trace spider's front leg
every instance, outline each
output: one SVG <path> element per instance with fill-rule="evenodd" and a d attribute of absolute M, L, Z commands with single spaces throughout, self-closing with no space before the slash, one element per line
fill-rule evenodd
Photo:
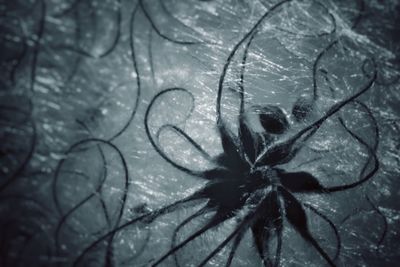
<path fill-rule="evenodd" d="M 269 194 L 264 201 L 265 203 L 265 209 L 252 225 L 251 229 L 257 250 L 258 253 L 265 267 L 272 266 L 279 266 L 281 250 L 283 225 L 282 210 L 280 203 L 278 194 L 276 190 L 272 190 Z M 276 234 L 277 241 L 277 245 L 274 257 L 274 259 L 271 259 L 270 254 L 268 250 L 268 246 L 274 233 Z"/>
<path fill-rule="evenodd" d="M 326 261 L 329 265 L 335 267 L 336 265 L 327 253 L 323 250 L 318 242 L 312 235 L 309 229 L 307 217 L 302 204 L 288 191 L 282 187 L 278 187 L 279 194 L 282 198 L 284 202 L 285 213 L 285 217 L 286 217 L 288 221 L 301 236 L 305 240 L 313 246 L 318 252 Z"/>
<path fill-rule="evenodd" d="M 299 172 L 287 172 L 282 169 L 275 168 L 280 183 L 283 187 L 294 193 L 303 193 L 308 192 L 319 193 L 324 192 L 325 188 L 318 180 L 318 179 L 311 174 L 303 171 Z"/>

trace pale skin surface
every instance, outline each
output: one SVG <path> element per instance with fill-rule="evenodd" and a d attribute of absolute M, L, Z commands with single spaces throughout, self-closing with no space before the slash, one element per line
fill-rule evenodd
<path fill-rule="evenodd" d="M 0 4 L 2 15 L 0 121 L 0 266 L 228 266 L 389 266 L 398 261 L 399 223 L 398 195 L 399 183 L 399 73 L 396 1 L 321 2 L 315 1 L 156 1 L 54 1 L 39 0 L 35 1 L 8 1 Z"/>

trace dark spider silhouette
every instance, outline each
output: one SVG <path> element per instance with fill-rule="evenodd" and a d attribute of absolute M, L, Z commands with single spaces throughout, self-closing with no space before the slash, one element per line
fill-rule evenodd
<path fill-rule="evenodd" d="M 373 168 L 367 172 L 367 166 L 364 167 L 357 181 L 347 184 L 327 187 L 320 183 L 318 179 L 308 172 L 288 172 L 281 165 L 291 161 L 326 120 L 330 118 L 371 88 L 376 79 L 376 67 L 373 74 L 368 76 L 369 81 L 354 94 L 330 107 L 322 117 L 286 139 L 280 138 L 289 129 L 289 123 L 283 111 L 275 105 L 255 106 L 245 109 L 243 101 L 244 90 L 243 85 L 243 66 L 240 81 L 240 112 L 237 119 L 239 127 L 237 136 L 229 129 L 221 114 L 221 102 L 224 80 L 230 63 L 241 45 L 245 44 L 245 52 L 241 63 L 245 63 L 248 49 L 262 22 L 275 10 L 289 1 L 282 1 L 268 11 L 242 39 L 235 46 L 227 60 L 220 78 L 217 99 L 217 127 L 222 146 L 222 153 L 212 158 L 206 151 L 181 129 L 175 125 L 169 124 L 164 125 L 157 131 L 157 139 L 162 129 L 169 128 L 184 138 L 207 159 L 213 163 L 215 167 L 204 171 L 193 170 L 179 164 L 167 155 L 153 136 L 149 127 L 149 116 L 156 101 L 166 94 L 174 92 L 184 92 L 194 96 L 184 88 L 171 88 L 161 91 L 151 100 L 145 115 L 145 129 L 151 143 L 158 154 L 173 166 L 189 175 L 199 177 L 208 181 L 203 187 L 191 195 L 174 203 L 134 218 L 116 227 L 99 238 L 85 249 L 73 263 L 76 267 L 88 252 L 123 229 L 136 223 L 149 224 L 161 216 L 198 201 L 206 201 L 205 206 L 184 220 L 174 231 L 171 248 L 162 256 L 153 262 L 150 266 L 157 266 L 191 242 L 213 228 L 232 218 L 238 218 L 238 226 L 197 266 L 203 266 L 233 240 L 233 243 L 225 266 L 230 266 L 238 247 L 246 232 L 251 231 L 259 255 L 265 266 L 279 266 L 282 243 L 283 220 L 285 219 L 325 260 L 331 266 L 335 266 L 335 260 L 340 252 L 340 237 L 334 224 L 324 215 L 309 204 L 302 203 L 294 196 L 299 193 L 328 194 L 353 188 L 371 179 L 379 168 L 379 163 L 374 149 L 341 121 L 345 130 L 367 150 L 369 155 L 368 164 L 373 162 Z M 331 258 L 313 236 L 309 228 L 305 207 L 328 223 L 334 231 L 337 241 L 336 254 Z M 215 213 L 204 225 L 181 242 L 176 244 L 176 235 L 181 228 L 192 220 L 207 213 Z M 305 100 L 296 102 L 291 112 L 296 121 L 301 121 L 313 109 L 313 103 Z M 270 241 L 275 233 L 278 240 L 273 258 L 269 250 Z M 240 218 L 238 211 L 242 211 L 246 214 Z M 261 131 L 254 128 L 257 123 Z"/>
<path fill-rule="evenodd" d="M 103 236 L 86 248 L 74 263 L 75 267 L 89 251 L 100 243 L 124 228 L 139 222 L 149 224 L 159 217 L 178 209 L 189 203 L 200 200 L 207 200 L 206 205 L 181 223 L 176 229 L 174 235 L 174 241 L 178 230 L 191 220 L 206 213 L 215 212 L 211 219 L 200 229 L 172 248 L 151 265 L 157 266 L 180 249 L 209 230 L 236 216 L 239 210 L 248 210 L 247 214 L 242 218 L 233 232 L 197 266 L 203 266 L 230 242 L 234 241 L 226 266 L 230 266 L 236 250 L 246 231 L 251 230 L 257 250 L 265 266 L 279 266 L 282 240 L 283 220 L 286 219 L 293 227 L 326 261 L 331 266 L 335 266 L 334 259 L 339 255 L 340 245 L 340 238 L 335 226 L 329 219 L 310 205 L 301 203 L 296 197 L 295 193 L 310 193 L 327 194 L 353 188 L 365 182 L 375 174 L 379 166 L 377 158 L 371 147 L 360 139 L 359 141 L 366 147 L 374 161 L 374 168 L 355 182 L 349 184 L 327 187 L 321 184 L 316 177 L 307 172 L 288 172 L 278 166 L 292 160 L 297 154 L 306 142 L 326 120 L 338 112 L 347 104 L 351 102 L 371 88 L 376 78 L 376 71 L 364 87 L 353 95 L 332 106 L 324 116 L 284 141 L 279 140 L 275 141 L 272 135 L 279 135 L 286 132 L 289 126 L 288 120 L 280 108 L 272 105 L 252 107 L 248 110 L 255 121 L 262 125 L 263 131 L 258 133 L 252 129 L 250 120 L 247 112 L 239 116 L 239 124 L 238 137 L 229 131 L 221 119 L 217 125 L 221 140 L 223 152 L 212 159 L 199 145 L 177 126 L 171 125 L 163 125 L 175 131 L 185 138 L 214 163 L 217 167 L 204 171 L 196 171 L 188 169 L 180 165 L 167 156 L 152 137 L 148 124 L 149 113 L 157 99 L 167 93 L 180 91 L 187 92 L 184 88 L 171 88 L 158 93 L 151 102 L 146 112 L 145 121 L 146 130 L 151 142 L 159 154 L 172 165 L 189 174 L 208 180 L 205 186 L 188 197 L 154 211 L 148 212 L 117 227 Z M 334 231 L 337 239 L 337 247 L 336 254 L 332 259 L 321 247 L 312 235 L 307 225 L 307 218 L 304 208 L 308 208 L 318 216 L 327 221 Z M 277 235 L 277 247 L 273 260 L 267 250 L 268 242 L 273 234 Z"/>

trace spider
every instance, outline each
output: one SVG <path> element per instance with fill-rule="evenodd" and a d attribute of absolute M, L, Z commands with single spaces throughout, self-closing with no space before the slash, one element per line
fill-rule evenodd
<path fill-rule="evenodd" d="M 178 170 L 207 181 L 204 186 L 189 196 L 153 211 L 149 211 L 130 220 L 116 227 L 86 247 L 74 262 L 74 266 L 78 265 L 87 254 L 98 245 L 125 228 L 138 223 L 149 224 L 161 216 L 200 201 L 207 202 L 204 206 L 184 220 L 174 230 L 171 248 L 160 257 L 151 262 L 151 266 L 158 266 L 181 249 L 210 230 L 235 217 L 238 223 L 232 232 L 197 265 L 204 266 L 218 253 L 233 241 L 225 266 L 230 266 L 240 243 L 248 231 L 252 233 L 257 253 L 265 266 L 279 266 L 280 260 L 284 219 L 331 266 L 336 266 L 335 261 L 340 252 L 340 237 L 336 228 L 332 221 L 310 205 L 303 203 L 295 196 L 299 193 L 308 194 L 329 194 L 350 189 L 360 185 L 372 178 L 379 168 L 379 163 L 374 149 L 342 123 L 345 130 L 367 150 L 370 157 L 368 163 L 373 162 L 373 169 L 367 172 L 365 166 L 357 181 L 347 184 L 328 187 L 320 183 L 318 178 L 306 171 L 292 172 L 285 170 L 284 164 L 292 161 L 307 142 L 327 119 L 338 113 L 343 107 L 354 101 L 372 87 L 376 79 L 376 68 L 373 74 L 368 76 L 369 81 L 354 94 L 338 102 L 328 109 L 322 117 L 289 136 L 288 131 L 290 127 L 289 121 L 282 109 L 274 105 L 251 106 L 245 110 L 243 102 L 243 84 L 240 93 L 240 111 L 237 118 L 238 124 L 237 134 L 230 130 L 221 114 L 221 97 L 225 75 L 231 61 L 240 46 L 247 41 L 243 60 L 243 64 L 249 47 L 257 32 L 259 25 L 276 9 L 288 1 L 284 1 L 269 10 L 234 48 L 227 60 L 219 84 L 217 102 L 217 130 L 221 140 L 222 152 L 213 158 L 186 133 L 175 125 L 169 124 L 163 125 L 157 133 L 157 139 L 161 129 L 169 128 L 188 141 L 198 151 L 216 167 L 202 171 L 194 170 L 181 165 L 166 154 L 152 134 L 149 125 L 149 118 L 153 107 L 157 100 L 167 94 L 175 92 L 185 92 L 193 96 L 185 88 L 168 88 L 156 94 L 149 104 L 144 119 L 146 133 L 153 147 L 159 155 Z M 329 256 L 312 234 L 308 226 L 308 218 L 304 209 L 309 209 L 328 223 L 335 233 L 337 245 L 334 257 Z M 208 213 L 213 213 L 210 219 L 199 229 L 177 244 L 176 235 L 180 229 L 194 219 Z M 304 99 L 299 99 L 292 108 L 292 114 L 296 121 L 302 121 L 313 108 L 313 104 Z M 275 233 L 276 241 L 275 253 L 269 253 L 270 242 Z"/>
<path fill-rule="evenodd" d="M 265 266 L 279 266 L 281 252 L 283 224 L 285 219 L 325 260 L 331 266 L 336 266 L 334 262 L 340 251 L 340 238 L 335 226 L 329 219 L 310 205 L 301 203 L 295 195 L 299 193 L 328 194 L 353 188 L 369 180 L 378 171 L 378 160 L 372 148 L 361 139 L 357 139 L 366 147 L 374 161 L 374 168 L 355 182 L 349 184 L 327 187 L 323 185 L 310 173 L 302 171 L 290 173 L 280 166 L 293 160 L 306 142 L 326 120 L 338 112 L 346 105 L 351 102 L 371 88 L 376 78 L 376 72 L 358 92 L 330 107 L 322 117 L 286 139 L 273 137 L 279 137 L 286 133 L 290 125 L 286 116 L 280 108 L 273 105 L 253 106 L 238 116 L 238 135 L 233 134 L 226 126 L 226 122 L 220 119 L 217 124 L 223 151 L 219 155 L 209 158 L 217 167 L 203 171 L 195 171 L 182 166 L 167 156 L 152 137 L 148 124 L 149 114 L 157 99 L 168 93 L 180 91 L 187 92 L 184 88 L 169 88 L 157 94 L 150 103 L 145 115 L 145 126 L 151 142 L 158 153 L 167 161 L 180 170 L 206 180 L 206 184 L 192 195 L 157 210 L 147 212 L 122 224 L 95 241 L 80 254 L 73 265 L 76 266 L 88 252 L 101 242 L 123 229 L 139 222 L 149 224 L 159 217 L 200 200 L 206 201 L 205 206 L 184 220 L 174 231 L 174 243 L 177 232 L 188 222 L 201 215 L 213 212 L 214 214 L 205 225 L 178 244 L 173 244 L 170 250 L 153 262 L 151 266 L 158 266 L 185 246 L 211 229 L 234 217 L 238 219 L 238 224 L 232 233 L 197 266 L 203 266 L 233 240 L 233 245 L 225 266 L 230 266 L 238 247 L 246 232 L 251 231 L 258 254 Z M 308 226 L 305 208 L 309 209 L 329 223 L 335 233 L 337 240 L 336 255 L 332 259 L 312 235 Z M 207 154 L 194 140 L 178 127 L 173 125 L 163 125 L 174 130 L 189 141 L 200 152 Z M 274 233 L 277 237 L 277 245 L 274 257 L 268 252 L 268 242 Z M 293 116 L 300 116 L 299 112 L 306 110 L 298 101 L 292 109 Z M 245 211 L 245 216 L 238 218 L 238 211 Z M 262 130 L 255 130 L 257 124 Z M 353 136 L 357 136 L 346 128 Z"/>

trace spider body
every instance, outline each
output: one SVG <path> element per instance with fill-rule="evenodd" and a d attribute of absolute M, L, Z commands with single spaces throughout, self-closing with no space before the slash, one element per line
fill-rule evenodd
<path fill-rule="evenodd" d="M 347 184 L 328 187 L 324 186 L 310 173 L 302 171 L 296 172 L 286 172 L 283 164 L 290 162 L 325 121 L 341 110 L 344 106 L 351 102 L 371 88 L 376 78 L 376 72 L 370 78 L 369 82 L 354 94 L 330 107 L 321 118 L 290 136 L 287 132 L 289 124 L 284 112 L 275 106 L 249 107 L 250 115 L 243 111 L 238 117 L 238 134 L 232 133 L 221 119 L 216 122 L 222 146 L 222 152 L 218 156 L 212 157 L 198 144 L 180 128 L 174 125 L 164 125 L 160 129 L 170 128 L 188 141 L 197 150 L 213 163 L 215 167 L 204 171 L 196 171 L 181 165 L 166 154 L 153 137 L 148 122 L 154 103 L 165 94 L 175 92 L 189 92 L 182 88 L 170 88 L 160 92 L 151 100 L 145 115 L 145 129 L 151 143 L 160 156 L 177 169 L 191 175 L 208 181 L 203 187 L 187 197 L 153 211 L 138 216 L 120 225 L 99 238 L 84 250 L 74 262 L 75 267 L 87 253 L 113 235 L 131 225 L 139 223 L 149 224 L 161 216 L 188 205 L 193 207 L 193 202 L 206 201 L 205 205 L 178 225 L 174 231 L 170 249 L 150 266 L 158 266 L 171 256 L 175 256 L 176 265 L 180 266 L 175 253 L 191 242 L 231 218 L 235 218 L 238 223 L 234 231 L 209 254 L 198 266 L 204 266 L 220 251 L 232 242 L 231 250 L 225 266 L 231 266 L 236 251 L 246 232 L 251 231 L 258 254 L 265 266 L 279 266 L 282 243 L 282 234 L 284 227 L 284 219 L 306 241 L 313 247 L 330 266 L 335 266 L 335 259 L 339 256 L 341 244 L 339 233 L 331 220 L 309 204 L 299 202 L 295 195 L 301 193 L 327 194 L 354 188 L 371 179 L 379 168 L 379 162 L 373 149 L 343 123 L 343 128 L 368 150 L 374 167 L 368 172 L 362 171 L 358 180 Z M 336 251 L 333 258 L 322 248 L 309 229 L 305 209 L 308 209 L 330 225 L 336 237 Z M 208 213 L 214 214 L 199 230 L 195 231 L 180 243 L 176 243 L 176 237 L 180 229 L 194 219 Z M 271 244 L 275 244 L 275 248 L 271 248 Z M 374 124 L 375 120 L 370 116 Z"/>
<path fill-rule="evenodd" d="M 236 215 L 237 211 L 248 206 L 250 210 L 263 210 L 253 214 L 244 228 L 251 230 L 258 253 L 266 266 L 275 266 L 279 263 L 281 238 L 284 216 L 294 226 L 301 236 L 311 243 L 330 265 L 334 266 L 333 261 L 314 239 L 308 230 L 306 216 L 302 206 L 292 193 L 322 190 L 322 186 L 312 175 L 306 172 L 289 173 L 275 166 L 292 160 L 294 153 L 295 142 L 290 139 L 285 142 L 274 144 L 275 137 L 270 135 L 279 135 L 285 133 L 290 126 L 282 110 L 275 106 L 251 108 L 256 111 L 258 122 L 264 128 L 263 132 L 253 130 L 245 116 L 239 116 L 239 137 L 236 138 L 224 128 L 220 131 L 223 153 L 213 159 L 217 167 L 204 173 L 204 177 L 210 181 L 196 193 L 196 197 L 209 200 L 206 207 L 216 211 L 214 217 L 216 225 Z M 278 236 L 278 246 L 273 261 L 269 255 L 268 248 L 268 241 L 275 232 Z"/>
<path fill-rule="evenodd" d="M 266 188 L 279 183 L 277 176 L 278 172 L 271 165 L 263 164 L 259 166 L 258 160 L 268 159 L 276 155 L 268 150 L 270 146 L 274 151 L 275 147 L 270 145 L 273 138 L 268 132 L 276 132 L 279 128 L 279 133 L 283 133 L 287 126 L 287 121 L 280 109 L 277 108 L 269 114 L 259 114 L 260 123 L 267 129 L 263 132 L 256 132 L 249 126 L 245 116 L 240 117 L 240 123 L 239 138 L 232 137 L 235 136 L 227 131 L 222 133 L 221 138 L 223 153 L 215 157 L 213 160 L 217 167 L 213 169 L 206 171 L 204 177 L 211 181 L 205 186 L 203 194 L 208 198 L 219 205 L 229 205 L 238 201 L 243 206 L 249 195 L 262 188 Z M 271 127 L 268 127 L 265 121 L 268 121 Z M 263 153 L 268 156 L 260 157 Z M 264 124 L 260 121 L 264 118 Z M 269 108 L 268 112 L 272 111 Z"/>
<path fill-rule="evenodd" d="M 198 266 L 204 266 L 218 253 L 230 243 L 232 244 L 225 266 L 231 266 L 236 251 L 246 232 L 251 231 L 258 254 L 265 266 L 279 266 L 284 225 L 284 219 L 306 241 L 313 247 L 330 266 L 335 266 L 335 259 L 339 256 L 341 244 L 339 233 L 331 220 L 309 204 L 299 202 L 295 195 L 301 193 L 327 194 L 354 188 L 371 179 L 379 168 L 379 162 L 374 149 L 353 132 L 341 121 L 343 128 L 368 151 L 373 167 L 369 172 L 362 171 L 358 180 L 349 184 L 327 187 L 323 185 L 310 173 L 302 171 L 296 172 L 286 172 L 283 164 L 290 162 L 325 121 L 341 110 L 344 106 L 351 102 L 371 88 L 376 78 L 376 71 L 359 91 L 329 108 L 322 117 L 291 136 L 287 132 L 289 124 L 285 114 L 276 106 L 255 107 L 249 108 L 250 116 L 243 111 L 238 117 L 238 134 L 232 133 L 221 119 L 216 122 L 222 146 L 222 152 L 218 156 L 212 157 L 186 133 L 175 125 L 164 125 L 160 129 L 170 128 L 188 141 L 197 150 L 213 163 L 215 167 L 204 171 L 196 171 L 181 165 L 166 154 L 153 137 L 148 122 L 154 103 L 165 94 L 175 92 L 189 92 L 181 88 L 170 88 L 160 92 L 151 100 L 145 115 L 145 129 L 151 143 L 160 156 L 177 169 L 191 175 L 207 180 L 203 187 L 187 197 L 153 211 L 149 211 L 120 225 L 99 238 L 84 250 L 74 262 L 75 267 L 87 253 L 113 235 L 131 225 L 139 223 L 150 224 L 159 217 L 187 205 L 193 206 L 193 202 L 206 201 L 205 205 L 178 225 L 174 231 L 170 249 L 150 266 L 158 266 L 171 256 L 175 256 L 176 265 L 180 266 L 175 253 L 207 232 L 232 218 L 236 219 L 237 225 L 234 231 L 223 240 Z M 332 258 L 313 237 L 308 225 L 305 208 L 328 223 L 336 237 L 336 252 Z M 214 214 L 199 230 L 195 231 L 180 243 L 176 243 L 176 237 L 180 229 L 194 219 L 208 213 Z M 370 118 L 375 126 L 375 120 L 371 114 Z M 275 244 L 275 248 L 271 248 L 271 244 Z"/>
<path fill-rule="evenodd" d="M 310 173 L 302 171 L 298 172 L 288 172 L 280 166 L 292 160 L 298 153 L 307 141 L 327 119 L 334 115 L 346 105 L 368 90 L 372 85 L 377 75 L 373 75 L 368 83 L 356 93 L 329 108 L 322 117 L 288 138 L 283 140 L 283 136 L 289 128 L 289 123 L 283 111 L 278 107 L 269 105 L 252 107 L 240 113 L 238 119 L 239 124 L 238 135 L 233 134 L 226 126 L 220 115 L 218 117 L 217 126 L 221 141 L 223 153 L 210 159 L 217 167 L 203 172 L 196 172 L 186 169 L 172 160 L 159 148 L 154 140 L 150 139 L 155 148 L 163 158 L 179 169 L 191 174 L 208 180 L 205 186 L 187 198 L 176 203 L 178 204 L 199 199 L 207 200 L 206 206 L 182 222 L 175 230 L 171 249 L 156 261 L 152 266 L 157 266 L 180 249 L 212 228 L 233 217 L 237 218 L 240 222 L 234 232 L 230 235 L 197 266 L 203 266 L 230 242 L 233 240 L 231 252 L 225 266 L 230 266 L 236 251 L 244 235 L 248 230 L 252 232 L 256 248 L 264 266 L 278 266 L 280 262 L 283 226 L 284 219 L 315 249 L 330 266 L 336 266 L 334 262 L 340 252 L 341 243 L 339 234 L 334 224 L 324 215 L 310 205 L 301 203 L 295 196 L 296 193 L 314 193 L 323 194 L 346 190 L 357 186 L 371 178 L 378 169 L 378 162 L 375 154 L 368 145 L 362 143 L 369 151 L 375 162 L 375 166 L 373 170 L 363 176 L 357 181 L 349 184 L 330 187 L 325 187 Z M 309 209 L 315 214 L 328 223 L 333 230 L 337 241 L 336 252 L 333 257 L 329 256 L 312 235 L 308 226 L 305 208 Z M 210 212 L 215 212 L 212 218 L 199 230 L 195 232 L 179 244 L 175 244 L 177 232 L 186 224 L 198 216 Z M 178 88 L 171 88 L 159 93 L 150 104 L 145 119 L 146 126 L 149 112 L 156 99 L 166 92 L 183 90 Z M 197 143 L 177 128 L 173 127 L 197 149 L 206 154 Z M 276 239 L 276 246 L 275 251 L 271 252 L 271 239 Z M 242 218 L 238 218 L 238 213 L 241 209 L 247 214 Z M 356 136 L 350 129 L 343 125 L 350 134 Z M 178 207 L 174 204 L 168 206 L 168 213 L 171 207 Z M 151 135 L 147 125 L 147 134 Z"/>
<path fill-rule="evenodd" d="M 284 220 L 312 247 L 316 250 L 329 266 L 335 266 L 335 260 L 339 256 L 341 244 L 339 234 L 334 224 L 324 215 L 310 205 L 299 201 L 296 197 L 297 193 L 327 194 L 354 188 L 371 179 L 380 167 L 375 149 L 340 121 L 342 127 L 369 153 L 369 159 L 356 181 L 341 185 L 326 187 L 310 173 L 302 171 L 290 172 L 284 169 L 284 164 L 292 161 L 298 153 L 324 122 L 336 114 L 345 106 L 354 101 L 372 87 L 376 79 L 376 67 L 373 74 L 366 76 L 369 80 L 357 92 L 329 107 L 320 118 L 291 135 L 288 132 L 290 125 L 285 114 L 279 107 L 271 105 L 244 107 L 244 87 L 241 83 L 239 94 L 240 108 L 237 133 L 233 133 L 228 127 L 221 110 L 221 102 L 227 69 L 239 47 L 247 41 L 246 49 L 250 46 L 260 24 L 274 10 L 287 1 L 282 1 L 280 4 L 269 10 L 243 39 L 235 45 L 225 64 L 219 81 L 216 110 L 217 116 L 217 128 L 223 150 L 218 156 L 212 157 L 197 143 L 178 126 L 170 124 L 161 125 L 156 133 L 150 129 L 149 120 L 155 103 L 166 94 L 175 93 L 186 93 L 194 100 L 194 95 L 184 88 L 168 88 L 156 94 L 150 102 L 145 113 L 144 120 L 146 134 L 155 151 L 167 162 L 177 169 L 193 177 L 198 177 L 207 181 L 203 187 L 187 197 L 129 220 L 113 229 L 99 238 L 85 249 L 74 262 L 75 267 L 94 248 L 129 226 L 139 223 L 150 224 L 159 217 L 177 210 L 183 206 L 193 206 L 201 200 L 205 205 L 180 223 L 174 230 L 170 249 L 152 263 L 151 266 L 158 266 L 165 263 L 167 258 L 175 255 L 175 263 L 180 266 L 175 253 L 210 230 L 232 218 L 236 219 L 237 224 L 233 231 L 201 262 L 197 266 L 204 266 L 217 254 L 228 245 L 232 244 L 225 266 L 230 266 L 240 243 L 246 232 L 251 231 L 258 254 L 265 267 L 279 265 L 282 245 L 282 235 L 284 228 Z M 184 166 L 165 152 L 159 142 L 160 132 L 167 128 L 174 131 L 213 164 L 213 168 L 206 170 L 197 170 Z M 304 209 L 308 209 L 330 225 L 336 237 L 336 255 L 330 256 L 313 237 L 308 225 L 308 218 Z M 291 111 L 295 122 L 306 121 L 314 106 L 316 98 L 305 98 L 297 101 Z M 214 213 L 203 226 L 178 243 L 176 237 L 180 229 L 191 221 L 207 213 Z M 367 165 L 373 165 L 372 169 L 367 172 Z M 370 114 L 371 122 L 376 125 L 374 118 Z"/>

